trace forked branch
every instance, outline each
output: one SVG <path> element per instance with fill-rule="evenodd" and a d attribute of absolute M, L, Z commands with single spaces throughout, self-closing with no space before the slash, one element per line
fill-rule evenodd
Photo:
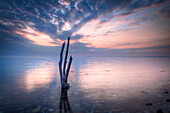
<path fill-rule="evenodd" d="M 60 76 L 61 84 L 62 88 L 69 88 L 69 84 L 67 83 L 69 72 L 71 66 L 72 60 L 73 59 L 71 55 L 69 61 L 67 68 L 67 69 L 65 72 L 67 62 L 67 58 L 68 54 L 69 46 L 70 37 L 68 37 L 67 46 L 65 56 L 64 65 L 62 70 L 62 67 L 63 53 L 65 45 L 65 41 L 62 45 L 62 46 L 60 54 L 59 68 Z"/>

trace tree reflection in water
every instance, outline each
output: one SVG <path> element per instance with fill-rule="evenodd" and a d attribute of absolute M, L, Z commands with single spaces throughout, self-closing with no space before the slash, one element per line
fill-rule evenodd
<path fill-rule="evenodd" d="M 61 93 L 60 100 L 59 109 L 60 113 L 65 112 L 63 113 L 69 112 L 67 113 L 72 113 L 72 111 L 68 100 L 68 96 L 67 93 L 68 89 L 61 88 Z"/>

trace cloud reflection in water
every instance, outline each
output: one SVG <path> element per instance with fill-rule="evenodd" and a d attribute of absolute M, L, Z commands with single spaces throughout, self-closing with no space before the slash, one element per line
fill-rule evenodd
<path fill-rule="evenodd" d="M 98 58 L 90 60 L 89 61 L 86 66 L 81 67 L 79 71 L 80 74 L 79 79 L 80 86 L 82 91 L 88 94 L 88 97 L 98 99 L 110 99 L 110 97 L 112 97 L 116 95 L 122 98 L 130 98 L 134 96 L 139 96 L 141 91 L 145 91 L 145 90 L 149 91 L 153 91 L 162 84 L 164 83 L 159 82 L 166 78 L 163 78 L 168 76 L 168 69 L 162 62 L 158 62 L 156 58 L 107 58 L 107 62 L 105 58 Z M 163 74 L 160 70 L 162 69 L 166 70 Z M 119 98 L 114 98 L 117 99 L 121 99 Z"/>
<path fill-rule="evenodd" d="M 43 87 L 47 84 L 51 82 L 55 77 L 54 75 L 55 73 L 55 63 L 49 62 L 43 62 L 33 68 L 29 70 L 26 71 L 25 81 L 26 87 L 27 90 L 30 91 L 34 89 L 34 88 L 38 88 Z"/>

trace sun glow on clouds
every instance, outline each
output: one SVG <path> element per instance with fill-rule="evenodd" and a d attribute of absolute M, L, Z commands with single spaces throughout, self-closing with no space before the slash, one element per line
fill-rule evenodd
<path fill-rule="evenodd" d="M 63 20 L 62 18 L 62 22 L 64 22 L 64 25 L 59 26 L 59 21 L 53 17 L 51 21 L 50 22 L 58 27 L 62 27 L 61 28 L 56 30 L 59 35 L 65 35 L 63 31 L 68 31 L 69 33 L 73 33 L 72 36 L 73 37 L 77 35 L 82 35 L 83 37 L 79 39 L 71 40 L 71 44 L 78 42 L 87 44 L 86 47 L 100 48 L 117 49 L 143 48 L 146 47 L 153 47 L 165 45 L 169 45 L 170 44 L 170 40 L 168 39 L 170 35 L 167 31 L 169 24 L 168 22 L 163 23 L 160 19 L 161 18 L 153 19 L 149 19 L 148 20 L 149 16 L 153 16 L 155 14 L 156 10 L 151 10 L 147 7 L 142 9 L 136 10 L 132 13 L 127 14 L 123 14 L 121 15 L 122 12 L 118 13 L 119 14 L 114 14 L 115 11 L 113 11 L 113 17 L 108 18 L 106 17 L 100 16 L 96 19 L 93 19 L 82 25 L 80 29 L 74 29 L 75 25 L 79 25 L 77 24 L 82 20 L 77 20 L 77 21 L 73 23 L 68 20 Z M 19 34 L 26 38 L 30 40 L 35 44 L 45 46 L 60 46 L 63 42 L 62 40 L 58 38 L 54 39 L 50 37 L 50 36 L 31 27 L 29 27 L 33 25 L 27 25 L 26 28 L 20 30 L 16 29 L 15 33 Z M 64 6 L 69 6 L 70 4 L 71 3 L 60 0 L 60 4 Z M 101 23 L 102 20 L 108 20 L 106 21 L 105 21 Z M 157 23 L 161 23 L 161 26 L 160 24 L 158 25 Z M 87 17 L 89 13 L 87 13 Z M 148 15 L 151 14 L 152 12 L 152 15 Z M 167 21 L 169 20 L 164 20 Z"/>
<path fill-rule="evenodd" d="M 70 5 L 70 3 L 66 2 L 63 0 L 59 0 L 58 2 L 62 5 Z"/>
<path fill-rule="evenodd" d="M 153 47 L 157 46 L 168 45 L 170 44 L 167 40 L 169 33 L 163 33 L 167 31 L 162 30 L 164 29 L 166 30 L 168 25 L 162 23 L 161 26 L 155 23 L 160 23 L 158 19 L 156 20 L 142 20 L 142 17 L 138 18 L 134 18 L 138 15 L 137 13 L 128 17 L 132 18 L 130 19 L 127 18 L 128 16 L 118 17 L 113 18 L 109 21 L 102 23 L 100 23 L 100 18 L 92 20 L 85 24 L 75 33 L 72 35 L 80 34 L 85 36 L 77 41 L 88 44 L 87 47 L 101 48 L 116 49 L 123 49 L 136 48 Z"/>
<path fill-rule="evenodd" d="M 18 34 L 19 34 L 24 37 L 32 41 L 34 45 L 35 44 L 43 46 L 60 46 L 61 43 L 63 43 L 63 41 L 59 39 L 56 40 L 56 41 L 53 39 L 48 35 L 44 33 L 38 31 L 28 26 L 27 25 L 25 29 L 24 29 L 13 31 Z"/>
<path fill-rule="evenodd" d="M 79 42 L 90 44 L 86 46 L 90 47 L 92 47 L 90 46 L 97 48 L 116 48 L 115 45 L 117 43 L 121 43 L 121 41 L 124 41 L 119 37 L 120 38 L 116 37 L 115 36 L 118 35 L 122 34 L 119 32 L 118 32 L 117 28 L 123 29 L 125 29 L 121 27 L 126 24 L 126 21 L 124 20 L 116 20 L 114 19 L 108 22 L 103 23 L 99 23 L 100 21 L 100 19 L 96 19 L 98 20 L 93 20 L 84 25 L 83 27 L 74 34 L 72 35 L 79 34 L 84 35 L 84 37 L 80 39 L 79 38 Z M 114 36 L 113 37 L 113 34 L 116 35 Z"/>
<path fill-rule="evenodd" d="M 65 22 L 64 26 L 62 28 L 63 31 L 67 31 L 71 29 L 71 24 L 69 22 Z"/>

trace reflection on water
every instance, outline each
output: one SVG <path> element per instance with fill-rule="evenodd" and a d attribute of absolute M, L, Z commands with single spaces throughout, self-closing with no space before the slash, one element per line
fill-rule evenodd
<path fill-rule="evenodd" d="M 36 87 L 36 88 L 41 87 L 42 87 L 46 84 L 51 82 L 55 77 L 54 72 L 55 74 L 55 63 L 49 62 L 45 62 L 45 61 L 41 63 L 36 66 L 33 67 L 33 68 L 26 71 L 25 80 L 26 88 L 29 92 L 30 91 Z"/>
<path fill-rule="evenodd" d="M 68 94 L 67 96 L 68 89 L 61 89 L 60 103 L 59 107 L 60 111 L 60 113 L 64 112 L 65 113 L 67 112 L 72 113 L 72 112 L 68 99 Z"/>
<path fill-rule="evenodd" d="M 1 65 L 0 68 L 0 111 L 9 113 L 18 112 L 24 113 L 25 112 L 35 112 L 33 111 L 42 112 L 78 112 L 76 113 L 85 112 L 123 112 L 127 111 L 132 112 L 146 111 L 151 112 L 156 112 L 156 110 L 160 108 L 164 110 L 162 111 L 169 112 L 166 110 L 168 106 L 165 100 L 170 97 L 164 92 L 168 92 L 170 89 L 170 83 L 169 85 L 170 77 L 170 58 L 138 58 L 133 57 L 129 58 L 107 57 L 74 57 L 73 63 L 68 80 L 71 86 L 68 91 L 63 91 L 61 90 L 59 74 L 58 69 L 58 58 L 0 58 Z M 152 109 L 144 105 L 148 102 L 152 103 Z"/>
<path fill-rule="evenodd" d="M 167 67 L 161 64 L 155 64 L 157 63 L 151 60 L 153 59 L 142 58 L 144 59 L 136 58 L 127 58 L 122 60 L 117 58 L 113 59 L 109 58 L 111 59 L 103 61 L 101 58 L 98 62 L 89 61 L 85 66 L 79 68 L 79 74 L 81 75 L 79 78 L 80 83 L 83 89 L 108 89 L 109 91 L 109 88 L 114 89 L 118 88 L 121 89 L 125 89 L 132 88 L 133 90 L 138 89 L 142 90 L 141 89 L 152 86 L 155 87 L 159 81 L 159 80 L 163 79 L 163 76 L 169 74 L 169 66 Z M 160 72 L 164 69 L 164 73 Z M 146 62 L 150 60 L 150 63 Z"/>
<path fill-rule="evenodd" d="M 79 68 L 79 76 L 80 74 L 79 80 L 80 86 L 83 91 L 88 91 L 89 95 L 91 94 L 88 90 L 97 90 L 101 92 L 97 94 L 100 99 L 107 97 L 109 97 L 106 99 L 109 99 L 111 94 L 116 92 L 117 93 L 124 92 L 124 93 L 120 95 L 126 97 L 138 96 L 137 92 L 139 92 L 145 90 L 152 90 L 160 85 L 163 85 L 164 83 L 159 81 L 163 81 L 166 77 L 168 78 L 170 72 L 168 68 L 169 68 L 169 64 L 165 62 L 161 62 L 155 61 L 158 59 L 138 58 L 110 58 L 106 59 L 102 58 L 98 58 L 98 60 L 94 61 L 94 59 L 89 59 L 89 62 L 84 66 Z M 93 94 L 91 95 L 94 95 L 94 98 L 98 98 Z M 163 73 L 161 72 L 164 71 Z M 108 92 L 110 93 L 105 93 Z"/>

